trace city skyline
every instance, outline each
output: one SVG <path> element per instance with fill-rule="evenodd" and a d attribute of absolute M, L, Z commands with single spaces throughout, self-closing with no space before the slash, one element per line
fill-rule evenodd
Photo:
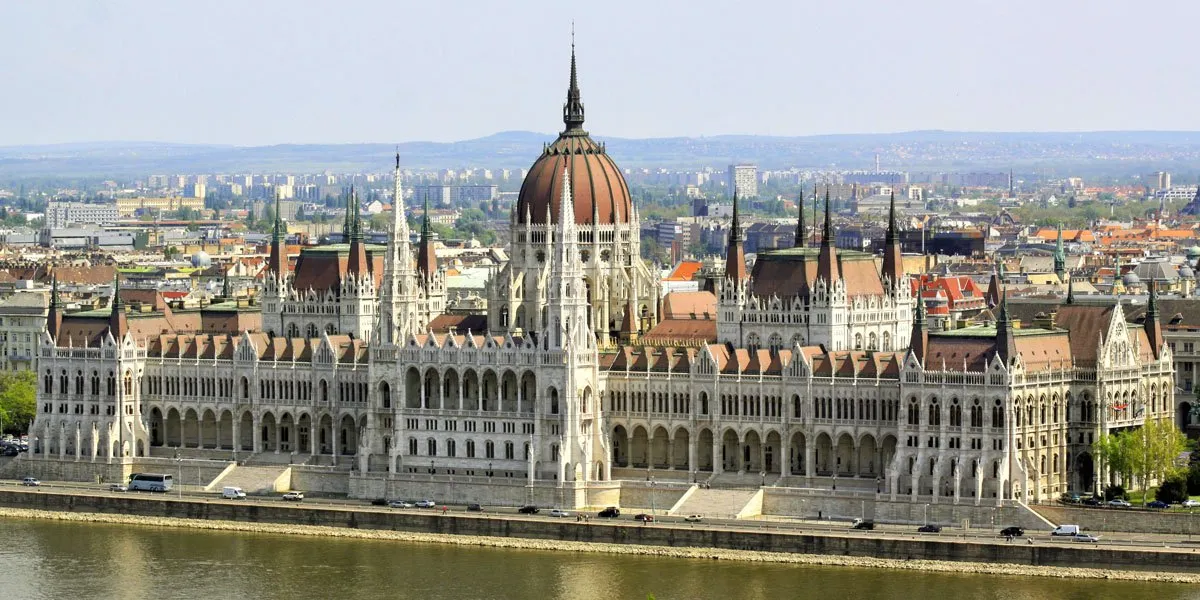
<path fill-rule="evenodd" d="M 1187 80 L 1149 87 L 1146 78 L 1187 72 L 1187 36 L 1161 36 L 1146 45 L 1124 30 L 1119 6 L 1012 2 L 984 7 L 935 2 L 898 7 L 870 1 L 842 8 L 767 2 L 720 12 L 718 4 L 605 5 L 605 11 L 555 5 L 478 6 L 466 14 L 436 6 L 359 2 L 340 12 L 273 2 L 195 6 L 98 1 L 66 14 L 50 5 L 0 6 L 0 35 L 6 36 L 10 94 L 0 100 L 0 112 L 10 115 L 5 145 L 126 140 L 245 145 L 466 140 L 508 130 L 553 131 L 565 82 L 572 20 L 576 28 L 582 93 L 591 130 L 607 136 L 637 138 L 734 134 L 791 136 L 924 130 L 1013 131 L 1200 130 L 1200 117 L 1189 110 Z M 1145 15 L 1170 14 L 1187 23 L 1200 9 L 1178 2 L 1152 2 L 1142 6 Z"/>

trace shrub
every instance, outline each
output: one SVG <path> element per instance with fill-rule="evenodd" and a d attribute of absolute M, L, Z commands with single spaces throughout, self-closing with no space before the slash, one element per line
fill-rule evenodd
<path fill-rule="evenodd" d="M 1187 482 L 1183 477 L 1178 476 L 1167 479 L 1160 485 L 1156 494 L 1156 499 L 1169 504 L 1181 502 L 1188 499 Z"/>
<path fill-rule="evenodd" d="M 1122 499 L 1126 499 L 1126 492 L 1122 486 L 1118 485 L 1111 485 L 1104 489 L 1104 496 L 1105 500 Z"/>
<path fill-rule="evenodd" d="M 1190 495 L 1200 495 L 1200 462 L 1192 463 L 1187 475 L 1187 490 Z"/>

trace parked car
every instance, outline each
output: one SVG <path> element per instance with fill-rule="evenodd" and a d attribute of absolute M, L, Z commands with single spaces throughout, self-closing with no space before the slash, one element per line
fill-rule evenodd
<path fill-rule="evenodd" d="M 567 511 L 559 509 L 553 509 L 548 513 L 552 517 L 569 517 L 570 513 Z"/>
<path fill-rule="evenodd" d="M 1112 507 L 1121 508 L 1128 508 L 1132 507 L 1132 504 L 1124 500 L 1120 499 L 1114 499 L 1107 502 L 1108 506 Z"/>
<path fill-rule="evenodd" d="M 408 501 L 402 500 L 393 500 L 388 502 L 388 506 L 392 508 L 413 508 L 414 504 Z"/>
<path fill-rule="evenodd" d="M 1182 507 L 1187 508 L 1195 508 L 1200 507 L 1200 501 L 1190 499 L 1184 501 L 1180 503 Z"/>
<path fill-rule="evenodd" d="M 237 500 L 246 499 L 247 495 L 242 488 L 235 486 L 226 486 L 222 488 L 222 493 L 221 495 L 223 499 Z"/>
<path fill-rule="evenodd" d="M 1000 531 L 1000 536 L 1011 537 L 1018 537 L 1023 536 L 1025 532 L 1023 528 L 1018 526 L 1011 526 L 1005 528 Z"/>
<path fill-rule="evenodd" d="M 1099 537 L 1097 536 L 1084 533 L 1078 533 L 1071 538 L 1077 542 L 1086 542 L 1095 543 L 1099 541 Z"/>
<path fill-rule="evenodd" d="M 1070 504 L 1080 504 L 1082 499 L 1080 495 L 1071 493 L 1063 493 L 1060 498 L 1060 502 Z"/>
<path fill-rule="evenodd" d="M 466 506 L 466 510 L 470 512 L 482 512 L 483 510 L 480 504 L 475 503 L 471 503 Z"/>
<path fill-rule="evenodd" d="M 531 505 L 526 505 L 518 509 L 518 513 L 523 514 L 537 514 L 541 511 L 538 507 Z"/>
<path fill-rule="evenodd" d="M 433 508 L 437 505 L 434 501 L 425 499 L 415 502 L 415 506 L 418 508 Z"/>
<path fill-rule="evenodd" d="M 109 491 L 114 492 L 128 492 L 128 486 L 124 484 L 118 483 L 114 483 L 109 485 Z"/>
<path fill-rule="evenodd" d="M 18 456 L 21 451 L 22 451 L 20 447 L 15 445 L 10 445 L 5 448 L 2 455 L 4 456 L 11 457 Z"/>
<path fill-rule="evenodd" d="M 1081 499 L 1081 504 L 1088 506 L 1101 506 L 1102 502 L 1099 498 L 1092 496 Z"/>
<path fill-rule="evenodd" d="M 1165 509 L 1169 508 L 1169 504 L 1161 501 L 1156 500 L 1154 501 L 1148 502 L 1145 506 L 1152 509 Z"/>
<path fill-rule="evenodd" d="M 22 486 L 29 486 L 33 487 L 40 486 L 40 482 L 37 478 L 31 477 L 25 477 L 22 481 Z"/>
<path fill-rule="evenodd" d="M 296 502 L 304 500 L 304 496 L 303 492 L 297 491 L 292 491 L 284 494 L 281 498 L 285 501 L 296 501 Z"/>
<path fill-rule="evenodd" d="M 605 518 L 618 518 L 620 515 L 620 510 L 615 507 L 607 507 L 598 513 L 598 517 Z"/>
<path fill-rule="evenodd" d="M 633 520 L 646 523 L 654 522 L 654 517 L 655 516 L 643 513 L 635 516 Z"/>
<path fill-rule="evenodd" d="M 941 527 L 937 525 L 929 524 L 921 526 L 918 530 L 919 533 L 941 533 Z"/>
<path fill-rule="evenodd" d="M 702 521 L 703 517 L 699 514 L 692 514 L 686 516 L 684 520 L 687 522 L 697 523 Z"/>
<path fill-rule="evenodd" d="M 379 498 L 371 500 L 370 504 L 374 506 L 386 506 L 390 503 L 386 499 L 382 498 Z"/>
<path fill-rule="evenodd" d="M 855 518 L 852 522 L 852 528 L 860 530 L 873 530 L 875 527 L 875 523 L 871 520 L 866 520 L 859 518 Z"/>

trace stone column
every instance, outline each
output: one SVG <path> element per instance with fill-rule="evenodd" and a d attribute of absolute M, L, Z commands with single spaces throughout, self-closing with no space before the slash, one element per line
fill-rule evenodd
<path fill-rule="evenodd" d="M 724 459 L 722 451 L 723 447 L 723 437 L 718 434 L 714 434 L 713 439 L 713 476 L 718 475 L 724 472 Z"/>
<path fill-rule="evenodd" d="M 338 433 L 340 424 L 339 422 L 333 422 L 331 426 L 331 439 L 332 461 L 334 465 L 337 465 L 337 459 L 339 455 L 339 437 Z"/>
<path fill-rule="evenodd" d="M 688 471 L 693 474 L 697 469 L 697 440 L 692 436 L 691 431 L 689 431 L 688 456 Z"/>
<path fill-rule="evenodd" d="M 74 458 L 77 463 L 81 457 L 81 444 L 82 440 L 80 427 L 78 423 L 76 423 L 74 435 Z"/>
<path fill-rule="evenodd" d="M 252 434 L 252 449 L 253 453 L 257 454 L 262 452 L 262 438 L 261 416 L 257 414 L 252 414 L 252 425 L 253 429 Z"/>
<path fill-rule="evenodd" d="M 464 394 L 465 376 L 460 377 L 457 388 L 457 403 L 456 410 L 463 410 L 464 406 L 463 400 L 464 398 Z"/>
<path fill-rule="evenodd" d="M 790 436 L 787 437 L 790 438 L 786 440 L 781 439 L 781 445 L 786 446 L 786 448 L 781 448 L 779 452 L 779 468 L 781 478 L 790 476 L 791 464 L 791 447 Z"/>
<path fill-rule="evenodd" d="M 318 429 L 317 427 L 317 419 L 310 419 L 309 432 L 309 447 L 311 456 L 315 458 L 319 452 L 319 446 L 317 434 Z"/>
<path fill-rule="evenodd" d="M 237 461 L 238 454 L 241 449 L 240 423 L 241 419 L 237 418 L 233 418 L 232 423 L 232 448 L 234 460 Z"/>
<path fill-rule="evenodd" d="M 815 473 L 815 449 L 814 444 L 806 437 L 806 443 L 804 449 L 805 481 L 807 486 L 811 487 L 813 478 Z"/>
<path fill-rule="evenodd" d="M 673 436 L 668 436 L 667 441 L 667 458 L 668 470 L 675 470 L 675 456 L 674 440 Z"/>

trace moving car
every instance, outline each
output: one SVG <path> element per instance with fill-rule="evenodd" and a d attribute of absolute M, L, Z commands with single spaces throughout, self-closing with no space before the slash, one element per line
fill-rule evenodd
<path fill-rule="evenodd" d="M 1200 501 L 1190 499 L 1184 501 L 1180 503 L 1182 507 L 1189 508 L 1195 508 L 1200 507 Z"/>
<path fill-rule="evenodd" d="M 941 533 L 941 527 L 936 525 L 928 524 L 918 528 L 918 532 L 923 533 Z"/>
<path fill-rule="evenodd" d="M 1000 536 L 1011 537 L 1018 537 L 1023 536 L 1025 532 L 1023 528 L 1018 526 L 1011 526 L 1005 528 L 1000 531 Z"/>
<path fill-rule="evenodd" d="M 109 485 L 109 491 L 114 492 L 128 492 L 128 486 L 124 484 L 118 483 L 114 483 Z"/>
<path fill-rule="evenodd" d="M 281 498 L 285 501 L 304 501 L 304 496 L 303 492 L 297 491 L 292 491 L 284 494 Z"/>
<path fill-rule="evenodd" d="M 598 513 L 598 517 L 605 518 L 618 518 L 620 515 L 620 510 L 615 507 L 607 507 Z"/>
<path fill-rule="evenodd" d="M 388 502 L 388 506 L 392 508 L 412 508 L 414 507 L 413 503 L 407 501 L 401 500 L 393 500 Z"/>
<path fill-rule="evenodd" d="M 416 501 L 415 506 L 418 508 L 433 508 L 437 505 L 434 501 L 426 499 Z"/>
<path fill-rule="evenodd" d="M 857 518 L 852 521 L 852 528 L 860 530 L 873 530 L 875 527 L 875 523 L 871 520 L 866 520 L 859 518 Z"/>
<path fill-rule="evenodd" d="M 1124 500 L 1120 499 L 1114 499 L 1107 502 L 1108 506 L 1113 507 L 1124 508 L 1128 508 L 1132 507 L 1132 504 Z"/>
<path fill-rule="evenodd" d="M 1082 532 L 1079 525 L 1065 524 L 1056 527 L 1050 534 L 1052 536 L 1058 536 L 1067 537 L 1074 536 Z"/>
<path fill-rule="evenodd" d="M 33 487 L 40 486 L 40 482 L 37 478 L 31 477 L 25 477 L 22 481 L 22 486 L 29 486 Z"/>
<path fill-rule="evenodd" d="M 701 522 L 703 518 L 701 514 L 693 514 L 685 517 L 684 521 L 694 523 Z"/>
<path fill-rule="evenodd" d="M 570 513 L 567 511 L 559 509 L 552 509 L 549 514 L 552 517 L 569 517 Z"/>
<path fill-rule="evenodd" d="M 642 513 L 635 516 L 633 520 L 646 523 L 654 522 L 654 516 L 652 515 Z"/>
<path fill-rule="evenodd" d="M 1097 536 L 1083 533 L 1079 533 L 1073 536 L 1073 540 L 1077 542 L 1084 542 L 1095 543 L 1099 541 L 1099 537 Z"/>
<path fill-rule="evenodd" d="M 531 505 L 526 505 L 518 509 L 518 513 L 523 514 L 537 514 L 541 511 L 538 507 Z"/>
<path fill-rule="evenodd" d="M 482 512 L 483 510 L 480 504 L 475 503 L 471 503 L 466 506 L 466 510 L 470 512 Z"/>
<path fill-rule="evenodd" d="M 1152 509 L 1164 509 L 1169 508 L 1169 504 L 1161 501 L 1156 500 L 1154 501 L 1148 502 L 1145 506 Z"/>
<path fill-rule="evenodd" d="M 236 500 L 241 499 L 245 499 L 247 496 L 242 488 L 234 486 L 227 486 L 222 488 L 222 498 L 227 499 L 232 499 Z"/>

